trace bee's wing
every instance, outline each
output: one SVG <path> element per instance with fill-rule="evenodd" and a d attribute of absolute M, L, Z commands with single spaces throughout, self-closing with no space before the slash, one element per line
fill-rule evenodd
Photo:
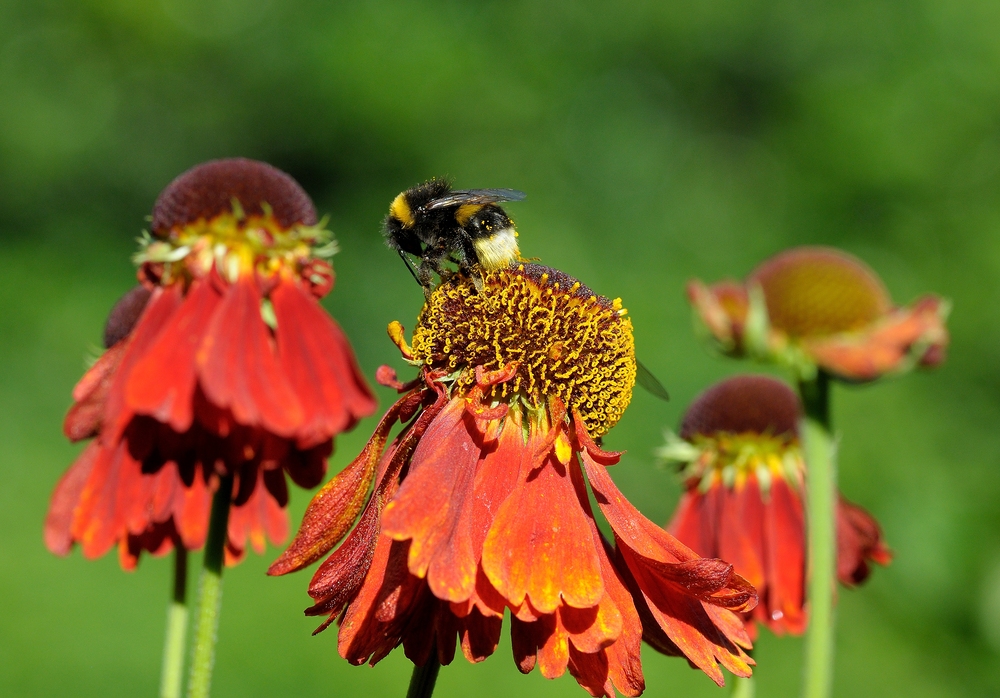
<path fill-rule="evenodd" d="M 654 396 L 665 401 L 669 401 L 669 395 L 666 389 L 659 380 L 642 362 L 637 360 L 637 381 L 641 387 Z"/>
<path fill-rule="evenodd" d="M 516 189 L 494 189 L 455 190 L 442 197 L 428 203 L 424 208 L 431 210 L 455 205 L 474 204 L 488 204 L 509 201 L 518 201 L 526 199 L 526 194 Z"/>

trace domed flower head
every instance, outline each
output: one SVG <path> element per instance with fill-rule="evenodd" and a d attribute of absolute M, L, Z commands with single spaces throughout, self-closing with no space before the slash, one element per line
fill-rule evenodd
<path fill-rule="evenodd" d="M 805 469 L 798 432 L 801 407 L 797 395 L 782 382 L 766 376 L 744 375 L 722 381 L 699 396 L 684 414 L 679 436 L 670 435 L 659 455 L 667 461 L 679 464 L 687 488 L 667 530 L 702 556 L 726 558 L 758 591 L 761 603 L 745 617 L 752 632 L 754 620 L 763 623 L 776 633 L 802 634 L 807 624 L 805 602 L 806 537 L 802 498 Z M 891 561 L 891 554 L 884 544 L 878 524 L 866 511 L 840 497 L 837 509 L 837 572 L 839 580 L 848 587 L 862 583 L 870 574 L 869 561 L 885 565 Z"/>
<path fill-rule="evenodd" d="M 455 275 L 435 289 L 421 312 L 409 346 L 398 322 L 388 328 L 405 359 L 420 369 L 415 380 L 401 385 L 387 366 L 380 371 L 381 380 L 401 392 L 359 457 L 319 492 L 310 505 L 295 541 L 269 571 L 277 575 L 303 568 L 341 543 L 317 570 L 308 589 L 315 602 L 306 614 L 328 617 L 319 629 L 339 621 L 339 653 L 351 663 L 378 662 L 399 644 L 414 663 L 451 662 L 458 644 L 469 661 L 481 661 L 497 649 L 505 607 L 512 610 L 511 633 L 516 665 L 526 674 L 537 664 L 545 677 L 554 678 L 568 670 L 591 695 L 638 694 L 644 689 L 639 653 L 645 617 L 674 655 L 683 655 L 721 684 L 720 664 L 740 676 L 750 675 L 749 640 L 735 612 L 753 608 L 755 592 L 726 562 L 702 558 L 634 510 L 605 471 L 621 454 L 604 451 L 597 441 L 614 426 L 630 401 L 636 373 L 632 327 L 620 301 L 602 298 L 563 273 L 533 263 L 485 273 L 481 292 L 471 280 Z M 615 547 L 598 532 L 587 484 L 614 532 Z M 397 421 L 404 427 L 390 443 L 388 434 Z"/>
<path fill-rule="evenodd" d="M 99 557 L 117 544 L 122 567 L 132 569 L 143 549 L 160 555 L 176 545 L 195 550 L 205 543 L 212 495 L 223 476 L 234 475 L 233 506 L 228 529 L 227 556 L 230 561 L 240 558 L 248 541 L 262 553 L 266 536 L 276 545 L 288 534 L 286 473 L 300 486 L 313 487 L 322 480 L 334 436 L 375 410 L 374 399 L 360 372 L 347 339 L 317 301 L 333 287 L 333 272 L 328 259 L 337 250 L 331 234 L 318 224 L 313 204 L 294 179 L 269 165 L 243 158 L 205 163 L 179 176 L 160 194 L 153 211 L 151 234 L 144 235 L 137 257 L 140 283 L 112 309 L 105 331 L 106 350 L 76 386 L 63 430 L 71 440 L 93 439 L 55 488 L 45 527 L 46 544 L 54 553 L 65 554 L 78 542 L 87 558 Z"/>
<path fill-rule="evenodd" d="M 728 280 L 708 287 L 700 281 L 690 282 L 687 293 L 700 319 L 720 350 L 733 356 L 748 356 L 791 366 L 804 378 L 811 378 L 819 367 L 831 375 L 850 381 L 870 381 L 887 374 L 905 371 L 916 365 L 935 366 L 943 361 L 949 338 L 945 323 L 949 305 L 937 296 L 924 296 L 907 307 L 895 307 L 879 277 L 865 263 L 837 249 L 821 247 L 799 247 L 780 253 L 755 269 L 742 284 Z"/>

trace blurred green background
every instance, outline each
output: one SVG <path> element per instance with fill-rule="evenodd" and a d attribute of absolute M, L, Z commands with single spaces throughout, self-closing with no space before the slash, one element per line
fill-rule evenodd
<path fill-rule="evenodd" d="M 61 419 L 112 303 L 135 282 L 130 256 L 158 191 L 178 173 L 205 159 L 237 155 L 264 159 L 290 172 L 309 190 L 339 238 L 338 282 L 326 305 L 349 333 L 368 377 L 384 361 L 403 368 L 384 328 L 394 318 L 410 328 L 423 297 L 398 259 L 381 243 L 379 223 L 395 193 L 430 176 L 450 176 L 461 187 L 516 187 L 529 193 L 527 201 L 509 206 L 521 232 L 522 252 L 577 276 L 601 294 L 622 297 L 635 323 L 639 354 L 674 395 L 667 405 L 640 392 L 607 443 L 629 451 L 612 475 L 650 518 L 665 523 L 679 495 L 673 474 L 655 467 L 651 453 L 699 389 L 746 366 L 710 356 L 695 340 L 682 286 L 688 278 L 741 277 L 765 257 L 787 246 L 813 242 L 841 246 L 870 262 L 901 304 L 928 290 L 953 298 L 953 348 L 943 369 L 869 387 L 835 390 L 835 422 L 842 434 L 841 489 L 879 517 L 897 560 L 859 591 L 841 592 L 835 693 L 840 696 L 986 696 L 1000 693 L 1000 364 L 1000 4 L 986 0 L 687 3 L 382 1 L 328 2 L 0 0 L 0 558 L 0 695 L 150 696 L 156 694 L 170 562 L 146 557 L 135 574 L 122 573 L 113 554 L 95 562 L 51 556 L 42 545 L 41 526 L 52 487 L 79 450 L 61 437 Z M 402 695 L 410 666 L 398 652 L 375 668 L 352 668 L 337 656 L 334 631 L 310 638 L 316 620 L 302 617 L 308 573 L 272 580 L 262 574 L 276 549 L 227 572 L 214 696 Z M 568 676 L 553 682 L 515 671 L 507 638 L 492 659 L 473 667 L 460 658 L 440 676 L 438 696 L 585 695 Z M 793 696 L 799 691 L 802 643 L 763 634 L 758 646 L 758 696 Z M 644 652 L 648 696 L 723 696 L 707 678 L 680 660 Z M 369 420 L 337 443 L 333 473 L 358 451 L 374 424 Z M 309 494 L 295 491 L 291 515 L 297 523 Z"/>

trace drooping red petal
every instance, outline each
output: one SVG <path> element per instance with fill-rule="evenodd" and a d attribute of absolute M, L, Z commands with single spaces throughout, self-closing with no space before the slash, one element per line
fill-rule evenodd
<path fill-rule="evenodd" d="M 100 429 L 108 395 L 116 373 L 127 348 L 128 342 L 124 341 L 113 346 L 104 353 L 77 384 L 73 392 L 75 402 L 66 415 L 63 427 L 64 434 L 73 442 L 96 436 Z"/>
<path fill-rule="evenodd" d="M 186 432 L 191 426 L 193 418 L 193 399 L 196 382 L 195 355 L 220 300 L 219 295 L 208 280 L 197 280 L 192 285 L 182 304 L 165 325 L 154 342 L 143 353 L 135 367 L 126 375 L 125 399 L 128 406 L 134 413 L 149 415 L 180 433 Z M 146 322 L 146 317 L 158 309 L 155 295 L 137 329 L 133 349 Z"/>
<path fill-rule="evenodd" d="M 136 365 L 143 361 L 149 349 L 154 345 L 170 323 L 183 302 L 183 284 L 175 283 L 168 287 L 160 287 L 155 289 L 141 317 L 129 336 L 125 352 L 113 381 L 107 397 L 100 436 L 102 443 L 113 446 L 118 440 L 135 413 L 128 403 L 128 394 L 131 373 Z"/>
<path fill-rule="evenodd" d="M 259 473 L 254 473 L 255 484 L 249 497 L 243 505 L 231 507 L 228 529 L 228 542 L 231 547 L 241 550 L 245 548 L 248 537 L 256 554 L 263 554 L 268 539 L 274 545 L 282 544 L 288 532 L 288 519 L 286 511 L 264 485 L 265 471 L 261 468 Z M 273 471 L 283 478 L 281 471 Z"/>
<path fill-rule="evenodd" d="M 872 571 L 867 561 L 871 560 L 881 565 L 888 565 L 892 559 L 892 554 L 883 541 L 881 529 L 877 521 L 864 509 L 851 503 L 841 495 L 838 499 L 837 514 L 837 573 L 839 581 L 847 586 L 853 586 L 863 583 Z"/>
<path fill-rule="evenodd" d="M 585 450 L 581 455 L 597 501 L 615 533 L 620 552 L 641 593 L 653 620 L 692 663 L 702 670 L 720 685 L 724 683 L 719 663 L 738 676 L 750 676 L 750 659 L 738 644 L 748 640 L 742 630 L 738 637 L 728 637 L 713 619 L 705 604 L 719 605 L 736 611 L 751 610 L 756 602 L 756 594 L 745 580 L 719 565 L 719 561 L 703 560 L 668 533 L 645 518 L 626 500 L 608 476 L 604 467 L 596 463 Z M 707 564 L 707 570 L 699 569 Z"/>
<path fill-rule="evenodd" d="M 571 478 L 574 471 L 560 463 L 553 452 L 534 469 L 527 469 L 512 493 L 501 506 L 485 540 L 482 559 L 483 568 L 494 587 L 515 607 L 527 598 L 540 613 L 552 613 L 564 602 L 579 609 L 597 605 L 604 593 L 599 559 L 578 494 L 578 485 Z M 530 453 L 538 452 L 533 447 L 542 437 L 533 431 L 526 449 Z"/>
<path fill-rule="evenodd" d="M 382 517 L 382 532 L 397 540 L 411 540 L 408 565 L 411 573 L 426 578 L 433 593 L 439 598 L 457 602 L 468 599 L 475 585 L 476 563 L 468 522 L 472 487 L 480 451 L 470 431 L 475 429 L 473 420 L 465 414 L 465 400 L 455 399 L 448 404 L 426 431 L 414 453 L 408 473 L 397 494 L 387 506 Z"/>
<path fill-rule="evenodd" d="M 355 521 L 367 497 L 381 455 L 390 431 L 398 419 L 402 410 L 415 400 L 419 401 L 419 394 L 413 393 L 401 398 L 388 410 L 376 428 L 371 438 L 357 458 L 327 483 L 313 498 L 308 505 L 298 532 L 290 545 L 268 569 L 268 575 L 283 575 L 303 568 L 311 564 L 328 552 L 346 535 Z"/>
<path fill-rule="evenodd" d="M 782 477 L 773 477 L 771 485 L 769 498 L 764 507 L 765 538 L 767 542 L 766 564 L 767 592 L 767 606 L 770 616 L 767 623 L 777 632 L 786 631 L 792 634 L 804 633 L 807 619 L 803 606 L 805 593 L 805 523 L 802 503 L 798 493 Z"/>
<path fill-rule="evenodd" d="M 375 400 L 365 381 L 346 337 L 340 328 L 310 293 L 291 279 L 283 279 L 270 295 L 278 322 L 277 341 L 279 362 L 305 412 L 305 418 L 296 435 L 300 448 L 308 448 L 352 427 L 358 419 L 374 412 Z"/>
<path fill-rule="evenodd" d="M 126 442 L 120 442 L 115 449 L 99 448 L 96 453 L 90 476 L 80 495 L 80 503 L 76 510 L 71 530 L 72 536 L 80 542 L 84 556 L 94 560 L 106 553 L 126 532 L 125 509 L 120 505 L 132 496 L 131 485 L 136 482 L 130 471 L 139 472 L 142 466 L 129 455 Z"/>
<path fill-rule="evenodd" d="M 59 481 L 52 495 L 49 510 L 45 519 L 44 532 L 45 544 L 52 553 L 59 555 L 67 555 L 72 548 L 74 540 L 71 529 L 76 509 L 79 505 L 83 491 L 89 479 L 100 448 L 99 442 L 92 442 L 82 452 Z"/>
<path fill-rule="evenodd" d="M 205 394 L 212 403 L 231 410 L 236 421 L 246 425 L 259 426 L 279 436 L 292 437 L 301 429 L 305 417 L 302 406 L 279 363 L 268 328 L 261 315 L 261 297 L 253 276 L 243 275 L 228 288 L 205 331 L 195 357 L 198 378 Z"/>

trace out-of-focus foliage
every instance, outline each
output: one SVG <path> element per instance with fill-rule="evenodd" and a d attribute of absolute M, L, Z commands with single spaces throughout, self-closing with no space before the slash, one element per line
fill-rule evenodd
<path fill-rule="evenodd" d="M 529 193 L 528 201 L 511 205 L 525 254 L 562 268 L 605 295 L 622 297 L 634 320 L 640 357 L 671 390 L 669 405 L 640 393 L 607 444 L 629 452 L 612 475 L 651 519 L 666 522 L 679 493 L 673 474 L 654 468 L 651 452 L 699 388 L 744 366 L 711 357 L 695 340 L 682 290 L 685 279 L 742 276 L 768 254 L 803 242 L 839 245 L 869 261 L 901 303 L 931 289 L 954 299 L 953 350 L 942 370 L 862 389 L 836 389 L 843 491 L 880 517 L 897 560 L 861 590 L 840 593 L 836 693 L 841 696 L 968 696 L 1000 693 L 1000 294 L 1000 7 L 996 2 L 857 0 L 832 4 L 779 2 L 379 2 L 0 0 L 0 572 L 0 695 L 152 695 L 157 684 L 169 562 L 147 558 L 134 575 L 121 573 L 112 555 L 97 562 L 51 557 L 40 540 L 50 489 L 77 452 L 59 433 L 72 386 L 98 343 L 106 311 L 135 280 L 129 257 L 157 192 L 175 175 L 205 158 L 242 155 L 268 160 L 292 173 L 311 192 L 341 241 L 337 286 L 327 304 L 352 338 L 367 376 L 383 361 L 404 369 L 384 330 L 390 319 L 411 327 L 423 297 L 401 263 L 380 241 L 379 224 L 393 194 L 423 179 L 448 174 L 462 187 L 516 187 Z M 334 631 L 310 638 L 315 621 L 301 617 L 308 573 L 270 580 L 262 572 L 277 550 L 227 573 L 215 696 L 402 694 L 410 665 L 398 653 L 374 669 L 349 667 L 337 655 Z M 438 695 L 584 695 L 570 678 L 554 682 L 516 673 L 507 642 L 482 666 L 457 662 L 442 672 Z M 763 634 L 757 652 L 760 696 L 793 695 L 799 685 L 801 642 Z M 710 682 L 681 661 L 645 652 L 648 695 L 721 696 Z M 359 450 L 372 420 L 338 443 L 333 472 Z M 296 521 L 308 498 L 292 495 Z"/>

